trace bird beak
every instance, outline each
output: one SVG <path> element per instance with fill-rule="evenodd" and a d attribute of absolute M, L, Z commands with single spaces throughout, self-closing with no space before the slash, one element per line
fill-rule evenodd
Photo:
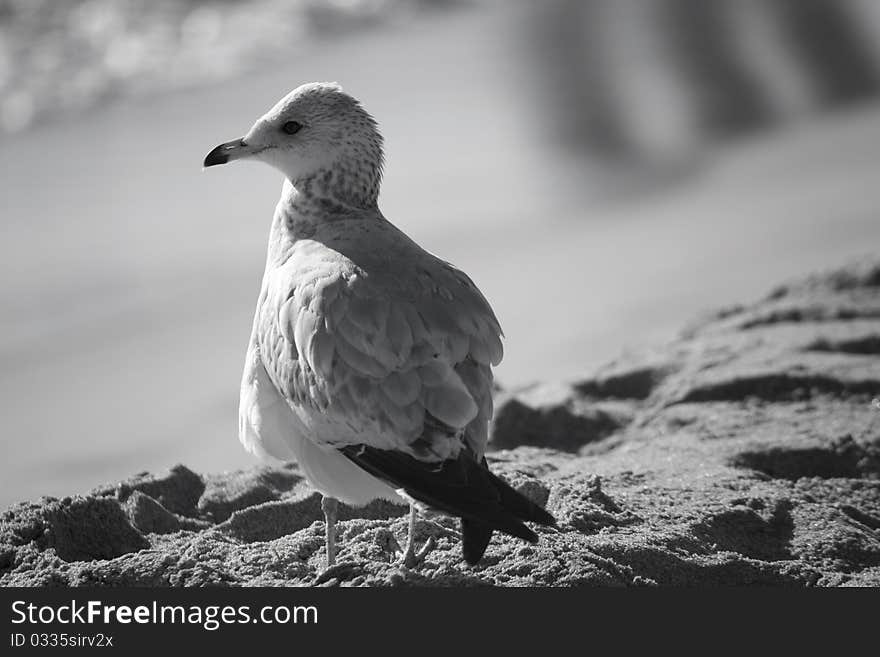
<path fill-rule="evenodd" d="M 205 158 L 203 166 L 206 168 L 213 166 L 227 163 L 230 161 L 243 158 L 258 152 L 245 142 L 244 138 L 239 139 L 224 143 L 219 145 L 209 152 Z"/>

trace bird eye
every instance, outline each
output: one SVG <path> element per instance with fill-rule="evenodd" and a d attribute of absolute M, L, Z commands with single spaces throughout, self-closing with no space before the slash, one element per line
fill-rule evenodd
<path fill-rule="evenodd" d="M 294 135 L 302 129 L 303 125 L 296 121 L 289 121 L 284 123 L 282 127 L 283 132 L 290 135 Z"/>

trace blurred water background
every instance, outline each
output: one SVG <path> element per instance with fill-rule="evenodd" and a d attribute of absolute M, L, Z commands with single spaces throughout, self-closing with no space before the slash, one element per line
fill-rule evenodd
<path fill-rule="evenodd" d="M 380 204 L 387 216 L 427 248 L 467 270 L 493 303 L 508 336 L 498 379 L 508 387 L 549 379 L 576 378 L 629 348 L 671 338 L 696 313 L 761 295 L 779 280 L 873 251 L 880 245 L 880 105 L 876 100 L 880 51 L 880 4 L 872 0 L 472 0 L 298 0 L 0 0 L 0 281 L 0 397 L 3 407 L 0 505 L 45 494 L 63 495 L 178 461 L 203 472 L 249 465 L 236 437 L 237 386 L 262 271 L 268 226 L 282 181 L 267 167 L 244 165 L 201 172 L 202 156 L 216 144 L 239 136 L 280 96 L 306 80 L 337 80 L 377 117 L 387 139 L 388 167 Z"/>

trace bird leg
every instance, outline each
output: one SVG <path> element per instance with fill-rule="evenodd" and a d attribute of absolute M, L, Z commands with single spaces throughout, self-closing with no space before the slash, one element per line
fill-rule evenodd
<path fill-rule="evenodd" d="M 408 536 L 401 562 L 406 568 L 414 568 L 420 564 L 425 558 L 435 547 L 435 540 L 433 536 L 429 537 L 427 541 L 417 553 L 415 550 L 415 531 L 416 507 L 410 503 L 410 510 L 408 528 Z"/>
<path fill-rule="evenodd" d="M 325 495 L 322 498 L 321 507 L 325 517 L 326 537 L 326 545 L 327 567 L 330 568 L 335 564 L 336 556 L 336 530 L 335 525 L 337 517 L 338 507 L 338 501 L 334 498 Z"/>

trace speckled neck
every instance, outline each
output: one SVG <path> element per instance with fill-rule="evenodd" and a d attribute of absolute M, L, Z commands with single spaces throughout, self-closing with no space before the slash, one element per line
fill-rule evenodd
<path fill-rule="evenodd" d="M 381 218 L 377 202 L 381 171 L 375 171 L 369 176 L 351 176 L 345 170 L 335 169 L 323 169 L 310 176 L 293 181 L 285 180 L 275 213 L 269 240 L 267 265 L 277 266 L 287 258 L 291 248 L 297 240 L 314 238 L 319 226 L 331 224 L 343 220 L 368 221 L 372 218 Z"/>
<path fill-rule="evenodd" d="M 348 210 L 376 210 L 381 179 L 381 165 L 375 165 L 365 160 L 349 160 L 335 163 L 331 168 L 322 168 L 312 174 L 290 181 L 295 193 L 291 194 L 290 199 L 293 209 L 303 215 L 335 215 Z"/>

